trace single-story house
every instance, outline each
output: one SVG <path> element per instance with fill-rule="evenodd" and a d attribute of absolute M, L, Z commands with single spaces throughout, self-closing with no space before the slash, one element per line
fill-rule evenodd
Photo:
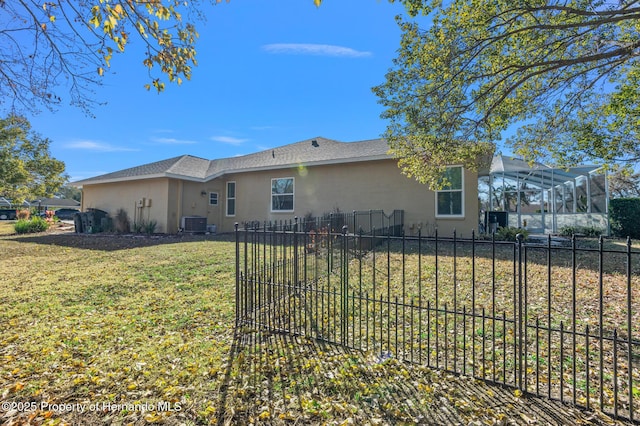
<path fill-rule="evenodd" d="M 449 170 L 450 187 L 442 191 L 434 191 L 402 174 L 395 159 L 389 155 L 386 140 L 380 139 L 346 143 L 319 137 L 311 139 L 243 156 L 210 160 L 187 155 L 180 156 L 78 181 L 73 184 L 82 188 L 82 210 L 93 208 L 103 210 L 114 216 L 119 209 L 125 209 L 131 222 L 156 220 L 156 232 L 177 233 L 184 224 L 184 217 L 203 217 L 210 226 L 215 224 L 218 232 L 232 232 L 236 223 L 255 221 L 287 220 L 308 215 L 319 216 L 332 211 L 403 210 L 406 235 L 416 234 L 419 228 L 433 230 L 436 226 L 440 235 L 451 235 L 454 229 L 462 236 L 470 237 L 472 229 L 478 228 L 478 174 L 454 165 Z"/>

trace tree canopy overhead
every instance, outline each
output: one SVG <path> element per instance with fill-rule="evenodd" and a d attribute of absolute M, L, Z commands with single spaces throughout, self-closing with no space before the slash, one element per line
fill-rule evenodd
<path fill-rule="evenodd" d="M 451 1 L 401 0 L 412 18 L 398 18 L 402 33 L 399 53 L 386 77 L 386 82 L 373 89 L 385 109 L 382 116 L 389 120 L 386 136 L 404 171 L 424 182 L 436 183 L 444 165 L 455 163 L 475 168 L 493 152 L 494 145 L 515 125 L 521 126 L 507 141 L 516 153 L 531 161 L 538 160 L 566 167 L 581 162 L 608 163 L 622 161 L 637 161 L 640 157 L 640 145 L 638 141 L 640 73 L 637 57 L 640 52 L 640 1 L 574 0 L 455 0 Z"/>
<path fill-rule="evenodd" d="M 30 198 L 53 195 L 67 179 L 65 173 L 65 164 L 51 156 L 49 150 L 50 140 L 42 137 L 32 131 L 30 124 L 24 117 L 11 115 L 5 118 L 0 118 L 0 196 L 10 199 L 15 203 L 20 203 Z"/>
<path fill-rule="evenodd" d="M 133 39 L 140 41 L 145 50 L 139 64 L 149 69 L 149 83 L 144 87 L 162 92 L 167 82 L 181 84 L 183 80 L 190 79 L 193 67 L 197 65 L 195 44 L 198 36 L 194 22 L 203 20 L 205 15 L 204 6 L 209 3 L 218 4 L 221 0 L 0 0 L 0 105 L 7 103 L 12 111 L 37 111 L 41 105 L 53 109 L 68 97 L 70 103 L 89 113 L 99 100 L 94 99 L 94 90 L 118 53 L 124 53 Z M 312 0 L 319 7 L 322 0 Z"/>
<path fill-rule="evenodd" d="M 125 51 L 134 36 L 144 44 L 144 56 L 140 60 L 140 64 L 149 68 L 149 83 L 147 87 L 162 91 L 166 81 L 179 83 L 190 78 L 192 68 L 195 64 L 195 45 L 197 34 L 193 21 L 201 17 L 200 5 L 207 0 L 92 0 L 88 1 L 74 0 L 0 0 L 0 103 L 9 103 L 12 109 L 35 111 L 41 104 L 52 109 L 68 95 L 71 102 L 88 112 L 94 104 L 93 90 L 111 64 L 114 55 Z M 216 3 L 222 0 L 208 0 Z"/>
<path fill-rule="evenodd" d="M 622 168 L 615 170 L 610 174 L 608 176 L 609 190 L 611 198 L 619 198 L 640 197 L 640 173 L 634 172 L 631 168 L 627 167 L 628 168 Z"/>

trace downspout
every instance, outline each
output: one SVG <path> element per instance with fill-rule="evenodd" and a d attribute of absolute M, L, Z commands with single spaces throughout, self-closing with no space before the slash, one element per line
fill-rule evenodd
<path fill-rule="evenodd" d="M 179 199 L 177 215 L 177 219 L 176 217 L 177 222 L 176 226 L 179 231 L 181 224 L 181 219 L 183 215 L 184 193 L 184 183 L 182 180 L 178 180 L 179 187 L 178 188 L 179 195 L 178 197 Z"/>

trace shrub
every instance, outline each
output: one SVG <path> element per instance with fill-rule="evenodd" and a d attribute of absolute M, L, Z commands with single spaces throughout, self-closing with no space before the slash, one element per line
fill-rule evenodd
<path fill-rule="evenodd" d="M 134 222 L 133 227 L 134 232 L 137 233 L 143 233 L 152 234 L 154 233 L 157 226 L 157 222 L 156 220 L 152 220 L 148 221 L 143 220 L 139 222 Z"/>
<path fill-rule="evenodd" d="M 526 241 L 529 234 L 528 230 L 522 228 L 510 227 L 499 227 L 495 234 L 495 239 L 497 240 L 512 241 L 516 241 L 516 236 L 521 233 Z"/>
<path fill-rule="evenodd" d="M 134 222 L 132 228 L 133 232 L 136 233 L 142 233 L 144 228 L 144 223 L 142 222 Z"/>
<path fill-rule="evenodd" d="M 33 233 L 46 231 L 49 227 L 49 223 L 45 220 L 41 218 L 36 216 L 29 220 L 23 219 L 19 219 L 14 225 L 15 232 L 19 234 L 29 233 Z"/>
<path fill-rule="evenodd" d="M 29 221 L 25 219 L 18 219 L 14 224 L 14 228 L 16 232 L 16 233 L 21 234 L 28 233 L 29 231 Z"/>
<path fill-rule="evenodd" d="M 603 234 L 603 230 L 599 228 L 591 226 L 590 227 L 584 226 L 565 226 L 560 229 L 560 235 L 566 237 L 570 237 L 574 235 L 579 235 L 577 234 L 583 235 L 587 237 L 598 237 Z"/>
<path fill-rule="evenodd" d="M 303 220 L 304 232 L 309 232 L 316 229 L 316 220 L 312 213 L 308 212 L 304 215 Z"/>
<path fill-rule="evenodd" d="M 154 233 L 157 226 L 157 221 L 155 220 L 151 220 L 143 224 L 144 230 L 147 234 L 152 234 Z"/>
<path fill-rule="evenodd" d="M 624 238 L 629 237 L 636 239 L 640 237 L 640 198 L 619 198 L 610 200 L 609 209 L 609 215 L 611 230 L 615 236 Z"/>
<path fill-rule="evenodd" d="M 119 233 L 126 233 L 130 232 L 131 227 L 127 212 L 122 208 L 117 210 L 114 223 L 115 231 Z"/>
<path fill-rule="evenodd" d="M 30 210 L 26 209 L 21 209 L 23 210 L 17 210 L 16 213 L 16 218 L 19 220 L 27 220 L 30 218 L 31 214 Z"/>

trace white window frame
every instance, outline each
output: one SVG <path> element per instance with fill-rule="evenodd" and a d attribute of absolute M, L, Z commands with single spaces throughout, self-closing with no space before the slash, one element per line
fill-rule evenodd
<path fill-rule="evenodd" d="M 270 209 L 271 213 L 289 213 L 294 212 L 295 208 L 295 177 L 280 177 L 278 178 L 272 178 L 270 182 Z M 273 210 L 273 199 L 274 195 L 290 195 L 292 198 L 292 204 L 291 202 L 292 207 L 291 209 L 283 210 Z M 277 180 L 292 180 L 292 193 L 275 194 L 273 192 L 273 182 Z"/>
<path fill-rule="evenodd" d="M 435 190 L 435 214 L 436 218 L 465 218 L 465 172 L 464 168 L 460 165 L 455 165 L 451 166 L 447 166 L 447 169 L 458 168 L 461 170 L 461 189 L 451 189 Z M 438 209 L 439 209 L 439 205 L 438 200 L 440 193 L 460 193 L 461 199 L 461 214 L 441 214 Z"/>
<path fill-rule="evenodd" d="M 227 217 L 232 217 L 236 216 L 237 206 L 236 202 L 237 196 L 237 188 L 236 181 L 228 181 L 226 184 L 226 199 L 225 212 Z M 229 213 L 229 200 L 233 200 L 233 204 L 234 208 L 232 214 Z M 229 185 L 233 183 L 233 197 L 229 197 Z"/>
<path fill-rule="evenodd" d="M 209 192 L 209 205 L 212 206 L 218 206 L 219 204 L 219 196 L 218 192 Z M 212 203 L 212 195 L 215 194 L 215 203 Z"/>

